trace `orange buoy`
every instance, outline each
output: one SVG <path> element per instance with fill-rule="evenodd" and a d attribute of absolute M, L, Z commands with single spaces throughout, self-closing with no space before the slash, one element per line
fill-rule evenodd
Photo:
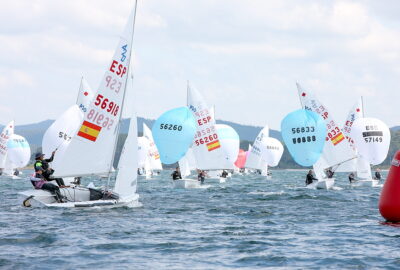
<path fill-rule="evenodd" d="M 379 205 L 379 209 L 381 214 L 387 221 L 394 222 L 400 222 L 400 151 L 397 151 L 392 161 L 391 166 L 389 173 L 385 182 L 380 196 Z"/>

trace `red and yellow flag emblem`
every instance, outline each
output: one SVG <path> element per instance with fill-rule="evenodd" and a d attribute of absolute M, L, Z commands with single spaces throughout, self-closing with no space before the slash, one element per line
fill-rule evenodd
<path fill-rule="evenodd" d="M 342 132 L 341 132 L 335 136 L 331 138 L 331 140 L 334 146 L 335 145 L 336 145 L 345 139 L 345 138 Z"/>
<path fill-rule="evenodd" d="M 214 141 L 210 143 L 206 144 L 208 151 L 212 151 L 216 149 L 220 148 L 221 145 L 220 144 L 219 140 L 215 140 L 217 141 Z"/>
<path fill-rule="evenodd" d="M 89 140 L 95 142 L 100 132 L 102 127 L 86 121 L 84 121 L 77 135 Z"/>

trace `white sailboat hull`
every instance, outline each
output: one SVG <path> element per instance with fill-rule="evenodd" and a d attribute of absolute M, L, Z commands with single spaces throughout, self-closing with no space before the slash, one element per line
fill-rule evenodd
<path fill-rule="evenodd" d="M 379 180 L 371 179 L 366 179 L 362 180 L 355 180 L 355 182 L 351 183 L 352 186 L 361 187 L 375 187 L 379 185 Z"/>
<path fill-rule="evenodd" d="M 314 189 L 332 189 L 332 188 L 334 185 L 335 180 L 334 178 L 330 178 L 328 179 L 324 179 L 316 181 L 311 184 L 307 185 L 307 188 Z"/>
<path fill-rule="evenodd" d="M 179 179 L 177 180 L 173 180 L 173 182 L 174 188 L 178 188 L 176 189 L 183 188 L 185 189 L 190 188 L 200 188 L 201 186 L 201 182 L 197 180 L 191 179 Z"/>
<path fill-rule="evenodd" d="M 31 205 L 36 206 L 58 207 L 65 208 L 73 208 L 96 207 L 105 207 L 109 208 L 120 207 L 140 207 L 141 203 L 138 201 L 139 195 L 135 193 L 135 194 L 127 198 L 111 199 L 90 200 L 90 191 L 88 188 L 77 186 L 73 186 L 68 188 L 60 188 L 60 193 L 67 198 L 67 202 L 63 203 L 57 203 L 55 196 L 51 192 L 44 190 L 38 189 L 40 190 L 35 189 L 22 192 L 18 193 L 24 200 L 30 197 L 32 198 L 29 201 Z"/>

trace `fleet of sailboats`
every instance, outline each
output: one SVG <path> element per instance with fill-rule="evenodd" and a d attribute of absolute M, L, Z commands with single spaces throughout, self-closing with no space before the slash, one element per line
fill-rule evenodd
<path fill-rule="evenodd" d="M 230 125 L 216 123 L 214 106 L 210 106 L 200 92 L 188 82 L 186 106 L 167 111 L 156 120 L 151 129 L 143 122 L 143 136 L 138 138 L 136 112 L 133 104 L 126 104 L 126 93 L 134 90 L 129 87 L 129 81 L 132 77 L 132 52 L 137 1 L 122 36 L 97 90 L 93 91 L 82 76 L 76 101 L 47 129 L 43 137 L 42 150 L 45 156 L 56 153 L 51 165 L 54 170 L 54 177 L 69 178 L 68 186 L 59 189 L 65 201 L 58 201 L 55 195 L 49 191 L 41 189 L 32 189 L 19 193 L 25 197 L 24 205 L 28 206 L 34 203 L 54 207 L 136 207 L 141 205 L 137 191 L 137 176 L 142 174 L 148 179 L 156 179 L 155 175 L 163 169 L 163 164 L 172 166 L 176 165 L 181 178 L 173 181 L 175 188 L 199 188 L 202 184 L 199 177 L 207 172 L 209 179 L 217 179 L 223 184 L 232 173 L 244 173 L 249 171 L 270 178 L 269 167 L 278 166 L 284 151 L 284 146 L 278 139 L 270 137 L 268 126 L 264 126 L 246 152 L 240 148 L 240 139 L 238 133 Z M 379 119 L 364 117 L 363 99 L 359 100 L 350 111 L 343 127 L 339 126 L 326 106 L 321 103 L 311 91 L 305 90 L 297 83 L 297 88 L 302 109 L 289 113 L 281 122 L 282 138 L 293 159 L 301 166 L 313 166 L 317 181 L 308 187 L 330 189 L 335 183 L 334 172 L 356 173 L 358 185 L 376 186 L 378 181 L 372 177 L 371 165 L 378 165 L 386 159 L 391 139 L 389 128 Z M 30 147 L 25 138 L 14 133 L 14 120 L 5 126 L 0 135 L 0 168 L 3 175 L 16 176 L 19 168 L 26 167 L 31 157 Z M 122 114 L 128 106 L 131 110 L 129 131 L 122 149 L 116 172 L 113 167 L 121 125 Z M 96 177 L 107 176 L 107 185 L 97 188 L 92 184 L 86 187 L 72 181 L 73 179 L 87 176 Z M 38 177 L 33 174 L 30 179 Z M 115 180 L 113 189 L 111 181 Z"/>

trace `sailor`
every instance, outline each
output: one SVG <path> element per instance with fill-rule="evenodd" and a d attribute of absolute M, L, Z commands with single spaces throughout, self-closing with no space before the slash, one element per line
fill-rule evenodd
<path fill-rule="evenodd" d="M 350 183 L 354 183 L 355 181 L 355 176 L 353 172 L 349 174 L 348 178 Z"/>
<path fill-rule="evenodd" d="M 50 167 L 48 163 L 53 161 L 55 153 L 55 151 L 53 151 L 51 157 L 48 159 L 44 159 L 44 154 L 40 153 L 36 153 L 35 158 L 34 168 L 36 173 L 40 167 L 43 171 L 42 175 L 47 181 L 51 181 L 55 180 L 57 183 L 59 187 L 66 187 L 62 178 L 55 178 L 51 175 L 54 173 L 54 170 Z"/>
<path fill-rule="evenodd" d="M 382 178 L 380 171 L 382 171 L 378 168 L 375 172 L 375 179 L 380 181 Z"/>
<path fill-rule="evenodd" d="M 50 192 L 55 195 L 57 202 L 60 203 L 64 202 L 63 197 L 60 192 L 59 187 L 53 184 L 48 182 L 45 178 L 43 174 L 44 171 L 42 167 L 38 167 L 36 172 L 34 176 L 30 178 L 31 182 L 35 189 L 40 189 L 47 190 Z"/>
<path fill-rule="evenodd" d="M 309 171 L 306 177 L 306 185 L 312 184 L 314 180 L 319 180 L 313 176 L 313 170 L 309 170 Z"/>
<path fill-rule="evenodd" d="M 229 173 L 225 170 L 224 169 L 222 173 L 221 174 L 222 179 L 223 178 L 227 178 L 228 174 Z"/>
<path fill-rule="evenodd" d="M 171 175 L 173 180 L 175 180 L 182 179 L 179 167 L 176 167 L 176 169 Z"/>
<path fill-rule="evenodd" d="M 327 178 L 333 178 L 334 172 L 333 172 L 331 167 L 329 168 L 325 171 Z"/>
<path fill-rule="evenodd" d="M 14 174 L 13 172 L 14 176 L 18 176 L 20 173 L 18 169 L 15 169 Z"/>
<path fill-rule="evenodd" d="M 205 175 L 205 171 L 204 170 L 200 170 L 199 174 L 198 175 L 198 181 L 202 182 L 200 183 L 203 184 L 204 183 Z"/>

